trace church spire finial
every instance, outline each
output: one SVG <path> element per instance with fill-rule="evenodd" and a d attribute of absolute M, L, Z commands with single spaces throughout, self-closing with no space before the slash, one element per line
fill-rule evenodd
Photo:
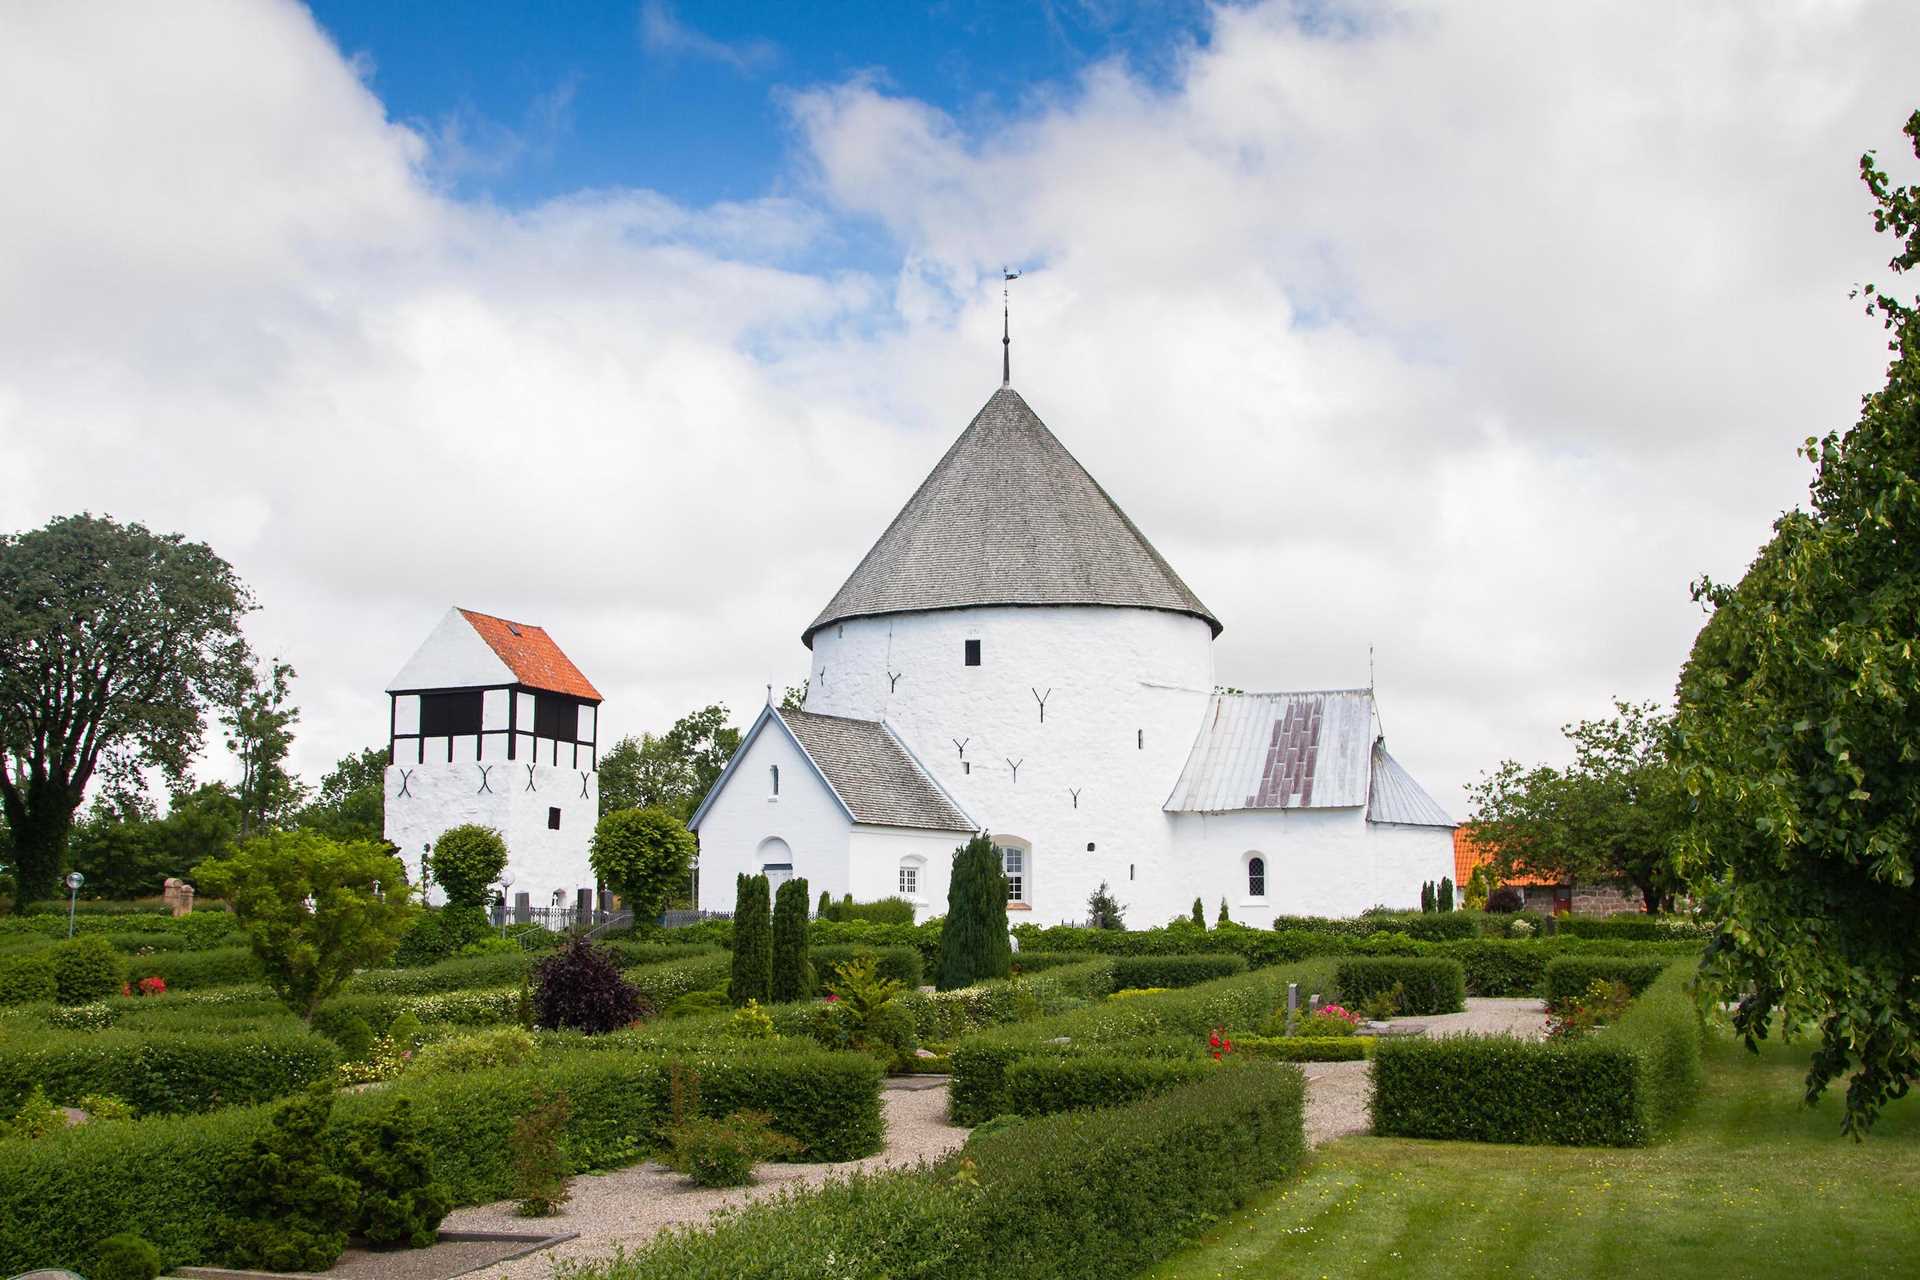
<path fill-rule="evenodd" d="M 1009 291 L 1006 286 L 1010 282 L 1019 278 L 1022 272 L 1008 270 L 1003 264 L 1003 387 L 1010 387 L 1010 340 Z"/>

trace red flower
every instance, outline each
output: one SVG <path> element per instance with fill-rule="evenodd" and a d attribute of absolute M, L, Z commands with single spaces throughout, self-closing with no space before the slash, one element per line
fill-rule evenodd
<path fill-rule="evenodd" d="M 166 994 L 167 988 L 163 978 L 155 975 L 141 979 L 138 985 L 140 992 L 143 996 L 154 996 Z"/>
<path fill-rule="evenodd" d="M 836 994 L 830 993 L 825 996 L 826 1003 L 834 1003 L 838 1002 L 839 998 Z"/>

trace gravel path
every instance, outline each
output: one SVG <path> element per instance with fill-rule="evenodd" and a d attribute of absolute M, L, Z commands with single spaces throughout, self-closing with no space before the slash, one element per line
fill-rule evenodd
<path fill-rule="evenodd" d="M 1305 1128 L 1309 1148 L 1345 1135 L 1369 1133 L 1371 1081 L 1367 1061 L 1304 1064 L 1308 1087 Z M 1468 998 L 1466 1012 L 1396 1020 L 1394 1025 L 1421 1028 L 1428 1037 L 1472 1033 L 1506 1035 L 1529 1039 L 1541 1039 L 1545 1028 L 1545 1007 L 1542 1001 L 1525 999 Z"/>
<path fill-rule="evenodd" d="M 910 1164 L 939 1156 L 964 1142 L 969 1130 L 951 1125 L 946 1118 L 947 1093 L 944 1078 L 923 1077 L 891 1082 L 883 1094 L 888 1143 L 881 1154 L 856 1161 L 833 1164 L 767 1164 L 760 1169 L 756 1184 L 747 1188 L 709 1189 L 692 1187 L 685 1178 L 652 1161 L 599 1175 L 581 1175 L 572 1180 L 572 1198 L 559 1216 L 531 1220 L 515 1215 L 511 1200 L 456 1210 L 442 1224 L 445 1230 L 480 1231 L 573 1230 L 580 1236 L 549 1250 L 475 1273 L 486 1280 L 547 1280 L 558 1260 L 604 1257 L 617 1246 L 638 1247 L 667 1225 L 703 1221 L 720 1208 L 744 1203 L 786 1187 L 820 1182 L 830 1174 Z"/>

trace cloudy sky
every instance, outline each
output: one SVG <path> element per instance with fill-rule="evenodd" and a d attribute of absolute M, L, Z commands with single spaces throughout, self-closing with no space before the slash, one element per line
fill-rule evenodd
<path fill-rule="evenodd" d="M 1919 101 L 1920 6 L 1890 3 L 1296 3 L 1131 7 L 1116 0 L 812 12 L 788 5 L 429 7 L 205 0 L 161 5 L 7 4 L 0 27 L 0 526 L 20 530 L 83 508 L 208 540 L 258 591 L 253 639 L 299 669 L 302 771 L 385 737 L 384 683 L 450 603 L 545 624 L 606 694 L 609 730 L 662 729 L 684 710 L 723 699 L 742 717 L 808 667 L 797 636 L 998 381 L 999 266 L 1016 264 L 1014 383 L 1224 621 L 1217 678 L 1252 690 L 1362 685 L 1373 648 L 1389 745 L 1448 808 L 1500 757 L 1552 758 L 1560 725 L 1624 697 L 1666 699 L 1700 618 L 1688 581 L 1740 573 L 1776 515 L 1805 494 L 1799 440 L 1847 424 L 1884 365 L 1883 336 L 1848 291 L 1888 276 L 1855 169 L 1864 148 L 1901 160 L 1898 126 Z"/>

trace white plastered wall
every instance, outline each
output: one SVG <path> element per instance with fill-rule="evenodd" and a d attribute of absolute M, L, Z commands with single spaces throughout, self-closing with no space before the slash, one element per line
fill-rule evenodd
<path fill-rule="evenodd" d="M 441 760 L 391 765 L 386 769 L 386 838 L 400 849 L 412 883 L 420 883 L 422 849 L 452 827 L 472 822 L 499 830 L 508 847 L 508 867 L 515 877 L 508 901 L 521 892 L 528 892 L 531 906 L 551 906 L 554 890 L 562 891 L 564 905 L 572 905 L 577 889 L 596 887 L 588 853 L 598 808 L 598 773 L 537 763 L 530 769 L 527 759 L 447 762 Z M 549 808 L 560 809 L 559 829 L 549 829 Z M 442 901 L 436 885 L 432 901 Z"/>
<path fill-rule="evenodd" d="M 1009 912 L 1012 920 L 1045 923 L 1084 918 L 1087 897 L 1103 879 L 1120 899 L 1175 899 L 1190 870 L 1173 859 L 1169 823 L 1161 808 L 1194 743 L 1212 688 L 1212 646 L 1209 625 L 1187 615 L 1131 607 L 986 607 L 859 619 L 824 627 L 814 636 L 807 710 L 886 722 L 969 813 L 991 831 L 1032 841 L 1027 910 Z M 964 641 L 981 640 L 981 666 L 964 666 Z M 1036 693 L 1047 696 L 1044 723 Z M 945 910 L 943 890 L 932 911 Z"/>
<path fill-rule="evenodd" d="M 762 843 L 774 837 L 784 841 L 790 851 L 794 876 L 809 881 L 809 895 L 816 900 L 823 889 L 837 898 L 850 890 L 849 846 L 853 823 L 786 730 L 770 719 L 748 745 L 702 818 L 698 834 L 700 843 L 699 907 L 706 910 L 731 911 L 735 903 L 737 875 L 759 873 Z M 780 768 L 780 793 L 773 797 L 769 768 Z"/>

